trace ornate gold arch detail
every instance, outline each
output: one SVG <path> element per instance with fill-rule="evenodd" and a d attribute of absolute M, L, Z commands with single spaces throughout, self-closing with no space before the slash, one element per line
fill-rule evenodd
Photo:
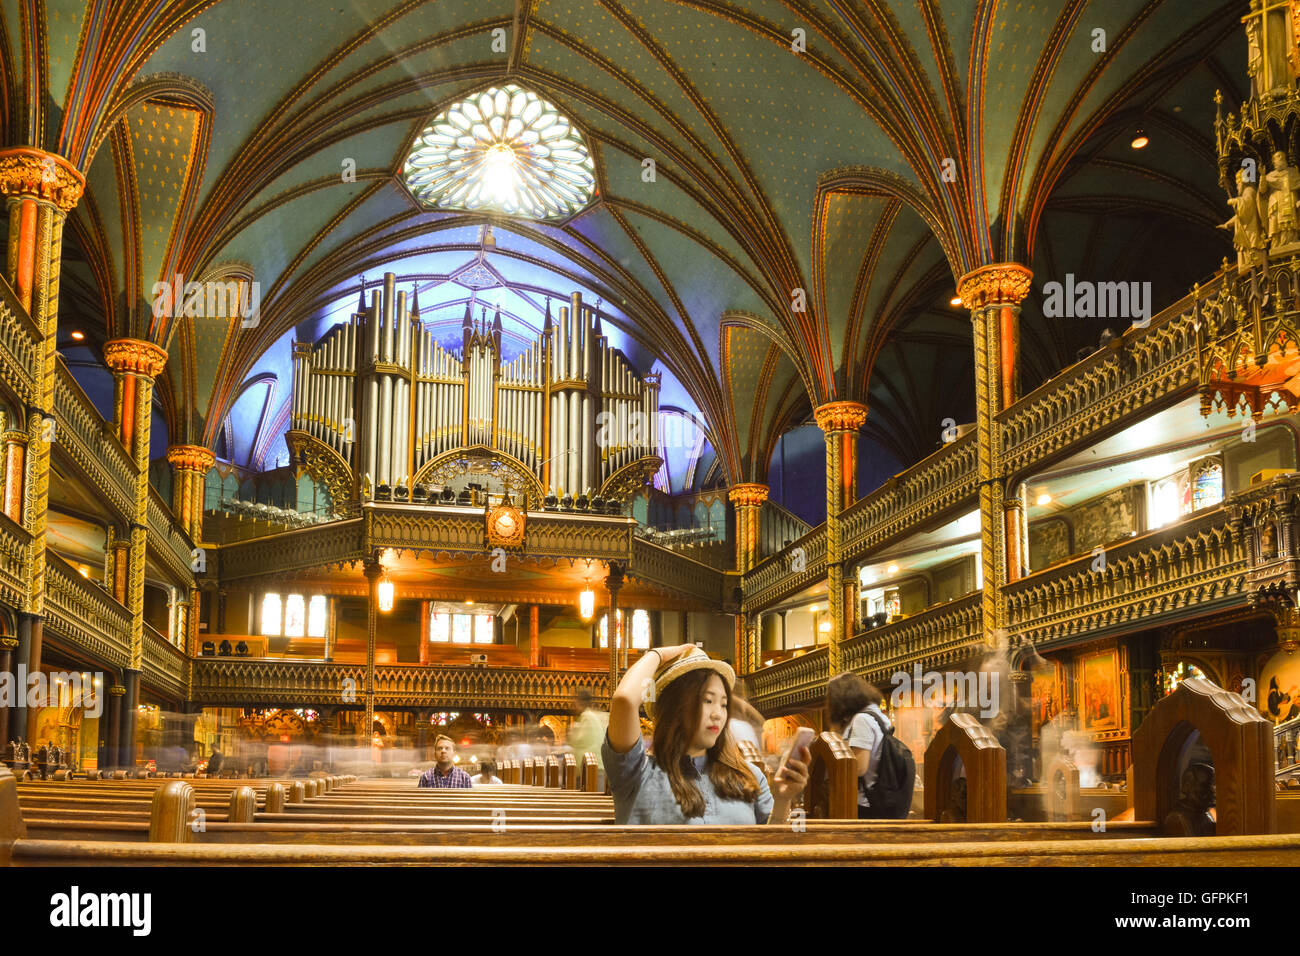
<path fill-rule="evenodd" d="M 525 510 L 538 510 L 542 505 L 543 490 L 537 477 L 523 462 L 509 454 L 481 446 L 474 446 L 469 448 L 452 449 L 432 459 L 419 470 L 412 481 L 412 487 L 419 484 L 446 484 L 462 475 L 479 473 L 489 475 L 502 469 L 508 474 L 502 477 L 512 493 L 522 492 L 525 496 Z M 493 463 L 500 469 L 493 469 Z"/>
<path fill-rule="evenodd" d="M 333 515 L 341 515 L 354 497 L 354 478 L 350 467 L 336 450 L 304 431 L 295 429 L 285 432 L 286 444 L 296 465 L 295 475 L 299 477 L 304 470 L 327 488 L 330 495 L 330 510 Z"/>
<path fill-rule="evenodd" d="M 644 486 L 647 482 L 664 464 L 663 459 L 657 456 L 647 456 L 627 464 L 612 474 L 600 487 L 599 495 L 604 498 L 624 501 L 631 495 Z"/>

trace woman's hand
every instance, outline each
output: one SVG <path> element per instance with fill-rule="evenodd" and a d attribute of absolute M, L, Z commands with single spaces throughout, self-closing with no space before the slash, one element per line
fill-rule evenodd
<path fill-rule="evenodd" d="M 809 769 L 807 763 L 791 755 L 783 767 L 773 779 L 773 791 L 774 801 L 780 803 L 791 804 L 803 791 L 807 785 Z M 801 754 L 807 754 L 807 748 L 801 748 Z"/>
<path fill-rule="evenodd" d="M 665 666 L 673 662 L 695 648 L 695 644 L 685 644 L 667 647 L 659 647 L 650 649 L 661 657 L 661 666 Z"/>

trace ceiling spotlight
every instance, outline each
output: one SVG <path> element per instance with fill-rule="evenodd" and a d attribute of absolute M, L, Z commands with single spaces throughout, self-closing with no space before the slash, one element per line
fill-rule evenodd
<path fill-rule="evenodd" d="M 892 563 L 887 567 L 887 572 L 892 575 L 898 572 L 899 568 L 898 564 Z"/>
<path fill-rule="evenodd" d="M 1149 139 L 1142 129 L 1138 129 L 1135 133 L 1133 138 L 1130 144 L 1132 149 L 1144 149 L 1149 143 Z"/>
<path fill-rule="evenodd" d="M 950 305 L 955 307 L 962 305 L 962 300 L 960 296 L 954 295 L 950 300 Z"/>
<path fill-rule="evenodd" d="M 81 341 L 85 338 L 84 334 L 80 331 L 73 331 L 70 333 L 72 339 L 76 341 Z"/>
<path fill-rule="evenodd" d="M 473 606 L 475 602 L 471 599 L 467 599 L 465 602 L 466 606 Z"/>
<path fill-rule="evenodd" d="M 1036 501 L 1036 506 L 1045 506 L 1052 501 L 1051 495 L 1047 493 L 1043 493 L 1037 496 Z"/>

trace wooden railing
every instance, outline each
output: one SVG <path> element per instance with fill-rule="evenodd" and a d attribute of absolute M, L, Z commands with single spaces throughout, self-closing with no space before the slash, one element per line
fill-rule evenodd
<path fill-rule="evenodd" d="M 814 705 L 825 699 L 825 688 L 829 678 L 828 649 L 822 645 L 802 655 L 746 675 L 751 702 L 767 716 L 776 716 L 788 711 Z"/>
<path fill-rule="evenodd" d="M 550 671 L 521 668 L 386 665 L 375 668 L 375 705 L 463 708 L 469 706 L 488 708 L 571 708 L 578 689 L 588 689 L 598 701 L 605 696 L 606 675 L 589 672 Z M 195 658 L 193 662 L 193 700 L 200 703 L 217 704 L 299 706 L 322 705 L 365 706 L 365 665 L 267 660 Z"/>
<path fill-rule="evenodd" d="M 1243 545 L 1229 527 L 1225 509 L 1216 508 L 1171 526 L 1105 548 L 1103 568 L 1099 556 L 1085 555 L 1028 576 L 1004 587 L 1009 629 L 1021 639 L 1044 645 L 1085 634 L 1095 636 L 1142 621 L 1152 626 L 1246 602 L 1247 558 Z"/>
<path fill-rule="evenodd" d="M 8 281 L 0 277 L 0 382 L 10 390 L 21 406 L 37 406 L 37 380 L 42 354 L 43 336 L 15 295 Z M 27 423 L 12 423 L 25 430 Z"/>
<path fill-rule="evenodd" d="M 110 666 L 126 667 L 130 659 L 130 613 L 100 586 L 85 578 L 55 553 L 47 551 L 45 577 L 45 630 L 88 651 Z"/>
<path fill-rule="evenodd" d="M 871 682 L 888 685 L 891 673 L 908 670 L 918 663 L 926 671 L 969 660 L 972 651 L 982 644 L 981 594 L 976 592 L 959 599 L 933 607 L 912 616 L 859 634 L 844 643 L 842 650 L 845 668 L 856 672 Z"/>
<path fill-rule="evenodd" d="M 629 574 L 645 582 L 657 585 L 679 594 L 692 596 L 714 609 L 729 601 L 729 596 L 723 593 L 726 575 L 718 569 L 694 560 L 684 554 L 657 545 L 640 538 L 633 539 Z"/>
<path fill-rule="evenodd" d="M 144 627 L 142 681 L 151 685 L 158 691 L 175 697 L 178 702 L 185 699 L 189 659 L 183 651 L 175 646 L 161 633 L 146 623 Z"/>
<path fill-rule="evenodd" d="M 0 513 L 0 600 L 14 608 L 26 607 L 28 592 L 28 576 L 30 533 L 4 515 Z"/>
<path fill-rule="evenodd" d="M 54 401 L 55 442 L 90 481 L 95 489 L 120 518 L 129 521 L 134 519 L 136 468 L 109 424 L 100 415 L 66 367 L 59 361 L 56 365 Z"/>
<path fill-rule="evenodd" d="M 158 557 L 174 575 L 174 583 L 184 586 L 193 581 L 192 560 L 192 546 L 189 538 L 177 523 L 170 509 L 151 486 L 147 505 L 148 529 L 151 544 Z"/>
<path fill-rule="evenodd" d="M 759 564 L 743 576 L 744 599 L 747 610 L 752 612 L 766 608 L 825 578 L 827 573 L 826 558 L 826 526 L 822 523 L 786 548 Z"/>

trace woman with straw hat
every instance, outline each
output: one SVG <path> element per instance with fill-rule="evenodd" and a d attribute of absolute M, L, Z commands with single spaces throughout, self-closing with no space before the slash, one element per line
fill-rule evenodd
<path fill-rule="evenodd" d="M 744 762 L 727 728 L 730 715 L 729 696 L 736 678 L 729 664 L 711 659 L 694 645 L 650 649 L 628 670 L 611 699 L 609 727 L 602 752 L 618 824 L 785 824 L 791 805 L 807 784 L 806 754 L 792 755 L 770 790 L 761 768 Z M 643 704 L 654 721 L 653 756 L 647 754 L 640 734 L 639 709 Z"/>

